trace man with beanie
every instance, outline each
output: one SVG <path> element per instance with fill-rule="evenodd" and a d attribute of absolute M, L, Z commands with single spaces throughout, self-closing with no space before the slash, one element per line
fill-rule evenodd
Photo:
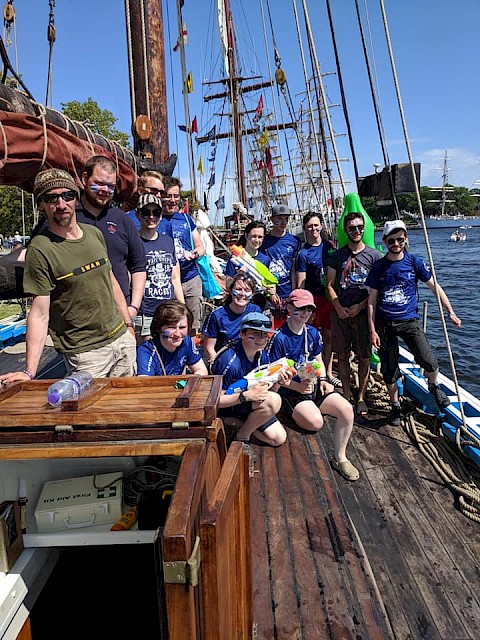
<path fill-rule="evenodd" d="M 124 296 L 118 283 L 113 275 L 102 232 L 90 225 L 78 224 L 75 207 L 79 198 L 79 190 L 72 176 L 63 170 L 48 169 L 37 174 L 34 184 L 34 195 L 38 208 L 47 219 L 47 227 L 31 240 L 25 260 L 24 290 L 34 298 L 27 321 L 26 346 L 26 368 L 22 371 L 0 375 L 0 382 L 4 384 L 31 379 L 35 377 L 48 332 L 58 353 L 63 354 L 68 372 L 88 371 L 95 377 L 107 377 L 135 375 L 136 346 L 133 328 Z"/>

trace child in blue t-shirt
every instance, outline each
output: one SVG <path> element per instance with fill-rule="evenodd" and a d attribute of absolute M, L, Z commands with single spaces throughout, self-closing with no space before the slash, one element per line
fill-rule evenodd
<path fill-rule="evenodd" d="M 318 378 L 319 389 L 317 390 L 317 380 L 301 379 L 296 375 L 287 388 L 280 387 L 279 394 L 282 398 L 281 414 L 286 416 L 303 429 L 316 432 L 324 426 L 322 412 L 336 418 L 334 429 L 334 457 L 331 465 L 347 479 L 353 481 L 359 479 L 359 472 L 346 457 L 346 449 L 353 427 L 354 416 L 352 406 L 343 396 L 336 392 L 325 376 L 325 368 L 321 367 L 324 375 Z M 323 365 L 321 354 L 322 345 L 318 329 L 306 323 L 315 309 L 315 305 L 312 293 L 304 289 L 297 289 L 292 291 L 286 302 L 288 316 L 287 320 L 273 338 L 268 349 L 269 357 L 272 362 L 282 357 L 292 359 L 296 364 L 316 360 Z"/>
<path fill-rule="evenodd" d="M 257 439 L 273 446 L 279 446 L 286 441 L 286 433 L 276 416 L 281 406 L 281 398 L 274 390 L 278 384 L 269 389 L 268 383 L 263 382 L 249 389 L 222 395 L 219 404 L 219 415 L 224 419 L 225 423 L 238 428 L 235 439 L 249 444 L 252 433 Z M 240 339 L 233 345 L 220 353 L 213 363 L 212 369 L 214 374 L 223 376 L 222 385 L 224 390 L 258 367 L 269 362 L 265 349 L 271 329 L 270 319 L 261 313 L 253 312 L 245 315 L 242 320 L 240 330 Z M 281 375 L 281 384 L 288 384 L 292 376 L 288 371 Z"/>
<path fill-rule="evenodd" d="M 191 312 L 182 302 L 171 300 L 159 305 L 155 311 L 151 325 L 152 338 L 137 348 L 137 374 L 153 376 L 170 375 L 183 375 L 187 366 L 192 374 L 207 375 L 207 370 L 199 352 L 188 333 L 193 319 Z"/>

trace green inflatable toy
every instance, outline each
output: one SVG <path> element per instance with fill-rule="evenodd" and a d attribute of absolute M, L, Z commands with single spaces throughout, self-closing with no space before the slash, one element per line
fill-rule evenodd
<path fill-rule="evenodd" d="M 365 220 L 365 228 L 363 238 L 364 244 L 376 249 L 374 237 L 375 227 L 370 217 L 365 210 L 362 204 L 359 196 L 355 193 L 350 193 L 345 195 L 344 202 L 344 210 L 337 226 L 337 245 L 340 249 L 348 243 L 348 237 L 344 229 L 343 222 L 346 215 L 354 212 L 361 213 Z"/>

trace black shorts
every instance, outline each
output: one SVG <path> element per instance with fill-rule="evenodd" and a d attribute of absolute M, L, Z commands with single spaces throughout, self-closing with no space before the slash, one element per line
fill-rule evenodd
<path fill-rule="evenodd" d="M 432 372 L 438 370 L 438 362 L 424 333 L 417 319 L 413 319 L 402 321 L 387 321 L 376 322 L 376 330 L 380 338 L 381 344 L 378 354 L 380 358 L 382 375 L 386 384 L 392 384 L 398 380 L 400 376 L 399 361 L 399 347 L 398 338 L 402 338 L 418 365 L 428 372 Z"/>
<path fill-rule="evenodd" d="M 285 389 L 285 393 L 281 395 L 282 399 L 282 405 L 278 415 L 281 422 L 293 422 L 292 415 L 296 406 L 302 402 L 307 401 L 312 401 L 319 409 L 325 399 L 334 393 L 339 393 L 334 391 L 324 394 L 321 393 L 318 385 L 316 391 L 310 394 L 301 394 L 295 391 Z"/>
<path fill-rule="evenodd" d="M 247 402 L 235 405 L 234 406 L 221 409 L 218 412 L 218 417 L 223 418 L 235 418 L 243 422 L 246 420 L 253 410 L 253 404 L 251 401 L 247 401 Z M 256 429 L 256 431 L 262 432 L 266 430 L 270 425 L 277 421 L 277 417 L 274 416 L 267 421 L 267 422 Z"/>

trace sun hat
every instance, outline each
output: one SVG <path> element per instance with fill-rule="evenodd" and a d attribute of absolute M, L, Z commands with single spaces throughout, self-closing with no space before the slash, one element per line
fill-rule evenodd
<path fill-rule="evenodd" d="M 271 329 L 271 321 L 269 317 L 259 312 L 250 312 L 245 315 L 242 320 L 240 328 L 241 330 L 248 329 L 255 329 L 259 330 L 268 331 Z"/>
<path fill-rule="evenodd" d="M 272 210 L 271 214 L 272 218 L 274 216 L 285 215 L 290 216 L 291 214 L 289 207 L 283 204 L 277 204 L 273 206 L 272 205 Z"/>
<path fill-rule="evenodd" d="M 155 204 L 158 208 L 162 209 L 162 204 L 161 199 L 156 196 L 152 194 L 145 194 L 140 196 L 137 205 L 136 209 L 143 209 L 146 205 L 151 204 Z"/>
<path fill-rule="evenodd" d="M 305 289 L 294 289 L 287 298 L 287 302 L 293 304 L 297 308 L 309 306 L 316 307 L 313 296 L 311 292 Z"/>
<path fill-rule="evenodd" d="M 403 230 L 407 233 L 407 229 L 405 223 L 401 220 L 390 220 L 385 223 L 383 231 L 383 237 L 387 237 L 392 233 L 397 230 Z"/>
<path fill-rule="evenodd" d="M 59 169 L 52 168 L 41 171 L 37 174 L 34 181 L 33 190 L 33 195 L 37 201 L 43 195 L 51 190 L 59 188 L 64 188 L 73 191 L 77 194 L 77 200 L 80 196 L 80 191 L 73 177 L 66 171 Z"/>

